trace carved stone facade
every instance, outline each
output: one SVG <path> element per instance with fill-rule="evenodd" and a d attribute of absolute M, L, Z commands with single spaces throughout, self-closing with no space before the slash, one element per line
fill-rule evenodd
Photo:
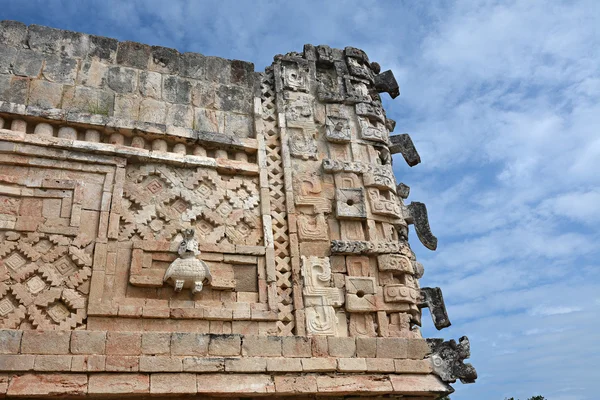
<path fill-rule="evenodd" d="M 391 155 L 400 152 L 411 167 L 421 161 L 409 135 L 389 136 L 396 123 L 386 116 L 379 93 L 400 94 L 391 70 L 384 72 L 360 49 L 305 45 L 303 52 L 278 55 L 264 73 L 254 73 L 252 64 L 86 35 L 5 21 L 0 24 L 0 192 L 0 323 L 2 339 L 0 358 L 7 371 L 22 373 L 8 378 L 8 394 L 45 395 L 21 389 L 28 379 L 42 379 L 48 389 L 78 387 L 79 372 L 85 376 L 85 394 L 109 394 L 96 389 L 94 372 L 126 372 L 143 382 L 151 373 L 187 372 L 174 380 L 194 380 L 192 394 L 262 393 L 287 394 L 417 394 L 425 400 L 453 390 L 441 380 L 474 380 L 474 369 L 455 366 L 468 355 L 468 344 L 436 344 L 433 356 L 420 331 L 422 307 L 429 307 L 438 329 L 450 325 L 439 288 L 419 288 L 423 270 L 406 240 L 411 223 L 425 246 L 434 250 L 438 241 L 430 231 L 425 205 L 415 202 L 404 205 L 410 188 L 395 181 Z M 47 371 L 72 373 L 70 384 L 48 383 Z M 47 343 L 49 350 L 36 348 L 35 334 L 48 341 L 70 340 L 65 350 Z M 86 335 L 86 346 L 101 342 L 93 352 L 78 353 L 77 335 Z M 164 388 L 152 391 L 153 379 L 139 395 L 174 393 Z M 118 385 L 117 378 L 104 376 L 105 386 Z M 219 373 L 231 377 L 219 387 Z M 166 346 L 143 350 L 165 340 Z M 324 372 L 338 372 L 335 377 L 319 376 Z M 77 359 L 81 353 L 101 357 Z"/>

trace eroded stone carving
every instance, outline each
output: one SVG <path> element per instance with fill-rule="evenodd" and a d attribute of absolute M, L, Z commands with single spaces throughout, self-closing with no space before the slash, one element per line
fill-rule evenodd
<path fill-rule="evenodd" d="M 427 287 L 421 289 L 419 300 L 419 307 L 422 308 L 426 307 L 429 308 L 431 316 L 435 326 L 439 330 L 451 326 L 451 323 L 448 316 L 445 305 L 441 289 L 439 287 L 431 288 Z"/>
<path fill-rule="evenodd" d="M 430 357 L 434 371 L 443 381 L 453 383 L 458 379 L 463 383 L 474 383 L 477 378 L 477 373 L 474 367 L 469 363 L 462 362 L 470 356 L 470 343 L 468 337 L 464 336 L 459 339 L 458 345 L 455 340 L 445 341 L 442 339 L 427 339 L 429 345 L 431 349 L 432 353 Z"/>
<path fill-rule="evenodd" d="M 204 262 L 198 259 L 197 256 L 200 252 L 198 248 L 198 243 L 194 236 L 194 230 L 188 229 L 182 232 L 183 238 L 179 245 L 178 250 L 179 257 L 171 263 L 165 273 L 163 281 L 169 283 L 174 286 L 174 290 L 178 292 L 185 288 L 190 288 L 192 294 L 202 291 L 203 285 L 212 283 L 212 277 L 208 265 Z"/>

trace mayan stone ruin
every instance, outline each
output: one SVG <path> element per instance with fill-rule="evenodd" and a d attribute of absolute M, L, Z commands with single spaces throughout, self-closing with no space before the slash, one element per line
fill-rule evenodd
<path fill-rule="evenodd" d="M 399 87 L 391 71 L 384 71 L 360 49 L 305 45 L 303 51 L 277 55 L 265 72 L 255 72 L 253 64 L 141 44 L 10 21 L 0 22 L 0 359 L 0 396 L 113 398 L 179 395 L 241 398 L 270 397 L 335 398 L 364 396 L 368 398 L 435 399 L 453 392 L 450 382 L 473 383 L 478 375 L 469 363 L 469 340 L 423 339 L 420 324 L 434 324 L 439 330 L 450 325 L 440 289 L 419 287 L 424 271 L 407 242 L 409 228 L 415 230 L 423 246 L 435 251 L 437 240 L 430 230 L 425 204 L 407 200 L 410 189 L 394 177 L 391 160 L 415 166 L 421 160 L 408 134 L 391 134 L 396 123 L 385 115 L 380 96 L 399 96 Z M 421 320 L 421 309 L 428 308 L 433 320 Z"/>

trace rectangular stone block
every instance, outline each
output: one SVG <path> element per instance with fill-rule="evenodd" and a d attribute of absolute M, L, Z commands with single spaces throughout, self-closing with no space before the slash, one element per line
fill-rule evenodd
<path fill-rule="evenodd" d="M 191 333 L 172 333 L 171 338 L 171 355 L 208 355 L 210 336 L 205 334 Z"/>
<path fill-rule="evenodd" d="M 106 332 L 100 331 L 72 331 L 70 347 L 72 354 L 104 354 L 106 349 L 106 341 L 107 337 Z"/>
<path fill-rule="evenodd" d="M 115 373 L 111 374 L 91 374 L 89 379 L 88 392 L 89 395 L 106 395 L 125 394 L 129 395 L 140 394 L 146 394 L 150 392 L 150 379 L 148 374 L 138 374 L 134 373 L 122 374 Z"/>
<path fill-rule="evenodd" d="M 183 361 L 182 357 L 156 356 L 141 356 L 140 361 L 139 368 L 141 372 L 178 372 L 182 371 L 183 367 Z"/>
<path fill-rule="evenodd" d="M 334 392 L 338 394 L 350 393 L 354 394 L 365 393 L 376 393 L 380 394 L 392 392 L 393 389 L 388 377 L 383 377 L 380 375 L 362 375 L 340 376 L 331 375 L 333 376 L 317 376 L 317 386 L 319 392 L 328 393 Z"/>
<path fill-rule="evenodd" d="M 338 361 L 338 368 L 337 368 L 339 372 L 363 372 L 367 370 L 366 360 L 363 358 L 339 358 Z"/>
<path fill-rule="evenodd" d="M 336 371 L 337 367 L 337 359 L 333 358 L 301 358 L 302 367 L 304 372 L 323 372 Z"/>
<path fill-rule="evenodd" d="M 273 393 L 275 390 L 273 379 L 270 375 L 260 374 L 199 374 L 197 377 L 197 390 L 199 394 L 218 394 L 235 393 L 237 396 L 258 393 Z"/>
<path fill-rule="evenodd" d="M 218 357 L 184 357 L 183 360 L 183 371 L 188 372 L 217 372 L 224 371 L 225 367 L 225 359 Z"/>
<path fill-rule="evenodd" d="M 34 367 L 35 357 L 34 355 L 0 355 L 0 371 L 24 371 L 33 370 Z"/>
<path fill-rule="evenodd" d="M 397 358 L 402 359 L 407 358 L 407 339 L 401 338 L 377 338 L 377 358 Z"/>
<path fill-rule="evenodd" d="M 286 394 L 309 393 L 317 393 L 317 382 L 315 376 L 275 376 L 274 380 L 276 392 L 279 394 Z"/>
<path fill-rule="evenodd" d="M 232 334 L 230 335 L 210 335 L 209 352 L 210 355 L 225 356 L 235 356 L 241 354 L 241 336 Z"/>
<path fill-rule="evenodd" d="M 395 391 L 400 391 L 406 394 L 421 394 L 424 392 L 429 392 L 447 394 L 451 392 L 451 388 L 446 384 L 441 381 L 438 377 L 432 374 L 427 375 L 403 374 L 401 375 L 391 375 L 389 377 Z"/>
<path fill-rule="evenodd" d="M 135 332 L 108 332 L 106 346 L 106 355 L 139 355 L 141 352 L 141 333 Z"/>
<path fill-rule="evenodd" d="M 327 336 L 314 336 L 311 338 L 312 356 L 315 357 L 328 357 L 329 355 L 328 344 L 328 340 Z"/>
<path fill-rule="evenodd" d="M 431 353 L 431 350 L 425 339 L 407 339 L 407 358 L 412 359 L 419 360 L 423 359 Z"/>
<path fill-rule="evenodd" d="M 282 355 L 282 337 L 268 336 L 264 337 L 260 336 L 244 336 L 242 344 L 242 355 L 251 357 L 256 356 L 276 357 Z"/>
<path fill-rule="evenodd" d="M 432 372 L 432 365 L 430 360 L 406 360 L 398 359 L 394 360 L 395 366 L 395 371 L 398 373 L 406 373 L 427 374 Z"/>
<path fill-rule="evenodd" d="M 151 374 L 150 381 L 150 392 L 153 394 L 196 394 L 197 389 L 196 378 L 196 374 L 186 373 L 171 374 L 163 373 L 158 373 L 154 374 Z"/>
<path fill-rule="evenodd" d="M 311 338 L 307 337 L 288 336 L 282 338 L 282 349 L 284 357 L 311 357 L 312 353 L 311 345 L 312 343 Z"/>
<path fill-rule="evenodd" d="M 377 338 L 363 337 L 356 337 L 357 356 L 360 357 L 371 358 L 375 358 L 377 353 Z"/>
<path fill-rule="evenodd" d="M 19 353 L 21 344 L 21 340 L 23 331 L 15 330 L 0 330 L 0 354 L 15 354 Z"/>
<path fill-rule="evenodd" d="M 143 332 L 142 335 L 141 350 L 141 354 L 152 355 L 167 355 L 171 353 L 171 333 L 165 332 Z"/>
<path fill-rule="evenodd" d="M 70 341 L 71 331 L 24 331 L 22 336 L 21 351 L 24 354 L 69 354 Z"/>
<path fill-rule="evenodd" d="M 354 337 L 328 337 L 328 343 L 329 355 L 335 357 L 354 357 L 356 353 L 356 343 Z"/>
<path fill-rule="evenodd" d="M 390 359 L 384 358 L 367 358 L 366 360 L 367 372 L 377 372 L 386 373 L 395 372 L 395 366 L 394 359 L 388 358 Z"/>
<path fill-rule="evenodd" d="M 271 358 L 267 358 L 267 370 L 274 372 L 298 372 L 302 371 L 302 364 L 300 359 L 295 358 L 273 357 Z"/>
<path fill-rule="evenodd" d="M 35 357 L 34 370 L 39 371 L 57 371 L 68 372 L 71 368 L 72 356 L 68 355 L 39 355 Z"/>
<path fill-rule="evenodd" d="M 267 358 L 255 357 L 246 357 L 248 358 L 230 359 L 225 359 L 225 371 L 230 372 L 262 372 L 266 371 L 267 365 Z"/>
<path fill-rule="evenodd" d="M 138 371 L 139 369 L 139 356 L 130 356 L 114 355 L 106 356 L 105 363 L 105 371 L 125 372 Z"/>
<path fill-rule="evenodd" d="M 46 396 L 51 395 L 56 396 L 65 395 L 63 396 L 85 395 L 88 391 L 88 378 L 86 374 L 72 374 L 60 373 L 58 374 L 33 374 L 17 375 L 12 378 L 9 384 L 7 392 L 7 396 Z"/>

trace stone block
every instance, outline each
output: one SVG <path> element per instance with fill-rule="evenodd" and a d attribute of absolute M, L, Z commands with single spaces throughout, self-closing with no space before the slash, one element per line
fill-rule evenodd
<path fill-rule="evenodd" d="M 10 47 L 0 44 L 0 74 L 10 74 L 12 73 L 15 60 L 17 53 L 17 49 L 13 47 Z M 0 35 L 2 34 L 0 31 Z"/>
<path fill-rule="evenodd" d="M 89 35 L 89 43 L 88 58 L 93 59 L 97 59 L 108 63 L 112 63 L 116 60 L 116 56 L 118 47 L 118 42 L 116 39 L 92 35 Z"/>
<path fill-rule="evenodd" d="M 78 62 L 76 59 L 63 57 L 56 55 L 46 56 L 43 72 L 43 77 L 50 82 L 71 85 L 75 84 L 78 68 Z"/>
<path fill-rule="evenodd" d="M 69 354 L 70 341 L 71 331 L 24 331 L 22 336 L 21 351 L 24 354 L 51 354 L 55 355 L 62 354 Z"/>
<path fill-rule="evenodd" d="M 165 124 L 168 125 L 172 125 L 182 127 L 192 128 L 194 119 L 194 111 L 192 106 L 180 104 L 172 104 L 168 106 Z"/>
<path fill-rule="evenodd" d="M 24 76 L 30 78 L 38 78 L 42 70 L 42 66 L 44 62 L 44 55 L 35 51 L 26 49 L 22 49 L 17 52 L 17 56 L 14 63 L 13 68 L 13 74 L 20 76 Z"/>
<path fill-rule="evenodd" d="M 307 337 L 287 336 L 282 338 L 282 348 L 284 357 L 311 357 L 312 353 L 311 344 L 312 343 L 311 338 Z"/>
<path fill-rule="evenodd" d="M 17 330 L 0 330 L 0 354 L 15 354 L 19 353 L 21 344 L 21 340 L 23 331 Z"/>
<path fill-rule="evenodd" d="M 395 373 L 404 373 L 427 374 L 432 373 L 433 369 L 432 365 L 430 360 L 409 360 L 398 359 L 394 360 L 395 368 Z"/>
<path fill-rule="evenodd" d="M 63 86 L 60 84 L 38 79 L 35 79 L 30 82 L 30 89 L 28 103 L 30 106 L 34 106 L 42 108 L 60 108 L 62 98 Z"/>
<path fill-rule="evenodd" d="M 237 396 L 258 393 L 273 393 L 275 390 L 273 379 L 270 375 L 262 374 L 199 374 L 197 377 L 197 390 L 199 394 L 222 394 L 233 393 Z"/>
<path fill-rule="evenodd" d="M 106 356 L 105 363 L 105 370 L 112 372 L 124 372 L 139 371 L 139 357 L 137 356 L 110 355 Z"/>
<path fill-rule="evenodd" d="M 225 113 L 225 117 L 224 128 L 223 133 L 231 135 L 238 137 L 254 137 L 254 131 L 253 124 L 254 122 L 252 117 L 248 115 L 229 113 Z"/>
<path fill-rule="evenodd" d="M 183 367 L 183 361 L 182 357 L 158 356 L 141 356 L 139 360 L 139 370 L 142 372 L 178 372 L 182 371 Z"/>
<path fill-rule="evenodd" d="M 106 355 L 139 355 L 141 352 L 141 333 L 135 332 L 107 332 L 106 351 Z"/>
<path fill-rule="evenodd" d="M 86 374 L 57 373 L 59 374 L 29 374 L 13 376 L 9 384 L 7 392 L 7 396 L 21 396 L 25 397 L 32 396 L 46 396 L 50 395 L 55 396 L 66 396 L 85 395 L 88 391 L 88 378 Z"/>
<path fill-rule="evenodd" d="M 63 93 L 63 99 L 62 108 L 66 110 L 99 115 L 108 116 L 112 115 L 114 106 L 114 99 L 115 95 L 112 91 L 81 86 L 72 87 L 66 86 Z"/>
<path fill-rule="evenodd" d="M 5 355 L 0 355 L 0 371 L 24 371 L 33 370 L 34 367 L 35 357 L 34 355 L 18 355 L 9 354 Z"/>
<path fill-rule="evenodd" d="M 141 96 L 129 94 L 118 94 L 115 96 L 114 115 L 115 117 L 122 118 L 130 120 L 137 120 L 139 116 L 140 105 L 142 100 Z"/>
<path fill-rule="evenodd" d="M 287 394 L 310 393 L 317 393 L 317 385 L 316 376 L 274 376 L 275 389 L 278 394 Z"/>
<path fill-rule="evenodd" d="M 21 104 L 26 104 L 28 95 L 30 79 L 26 78 L 8 75 L 0 75 L 0 97 L 3 101 Z"/>
<path fill-rule="evenodd" d="M 180 56 L 180 71 L 179 75 L 190 78 L 203 80 L 207 79 L 205 63 L 206 61 L 206 56 L 197 53 L 193 53 L 185 53 Z"/>
<path fill-rule="evenodd" d="M 216 104 L 218 110 L 233 112 L 235 113 L 248 114 L 252 113 L 253 107 L 253 98 L 252 93 L 249 89 L 233 85 L 220 85 L 216 87 L 215 96 Z"/>
<path fill-rule="evenodd" d="M 357 337 L 356 340 L 357 356 L 360 357 L 371 358 L 375 358 L 377 354 L 377 338 L 363 337 Z"/>
<path fill-rule="evenodd" d="M 93 59 L 91 60 L 86 60 L 82 61 L 76 82 L 79 85 L 96 88 L 102 88 L 106 86 L 108 79 L 108 66 L 97 60 Z"/>
<path fill-rule="evenodd" d="M 386 373 L 395 372 L 395 366 L 394 359 L 388 358 L 367 358 L 366 360 L 367 372 L 377 372 Z"/>
<path fill-rule="evenodd" d="M 162 75 L 156 72 L 141 71 L 139 75 L 139 84 L 140 94 L 145 97 L 148 97 L 160 100 L 162 96 Z"/>
<path fill-rule="evenodd" d="M 116 373 L 110 374 L 91 374 L 89 379 L 88 392 L 89 395 L 109 395 L 121 394 L 125 395 L 146 394 L 150 392 L 150 376 L 146 374 L 124 373 L 120 374 Z"/>
<path fill-rule="evenodd" d="M 333 358 L 301 358 L 302 367 L 304 372 L 322 372 L 337 371 L 337 359 Z"/>
<path fill-rule="evenodd" d="M 327 336 L 313 336 L 311 339 L 311 348 L 313 357 L 325 357 L 329 356 L 328 344 L 328 340 Z"/>
<path fill-rule="evenodd" d="M 188 372 L 217 372 L 224 371 L 225 367 L 225 359 L 218 357 L 184 357 L 183 360 L 183 371 Z"/>
<path fill-rule="evenodd" d="M 153 394 L 195 394 L 197 390 L 196 378 L 196 374 L 186 373 L 171 374 L 161 373 L 151 374 L 150 381 L 150 392 Z"/>
<path fill-rule="evenodd" d="M 171 103 L 186 104 L 191 104 L 191 94 L 192 86 L 190 81 L 184 78 L 172 75 L 164 75 L 162 82 L 162 99 Z"/>
<path fill-rule="evenodd" d="M 87 55 L 89 48 L 89 40 L 88 35 L 82 33 L 63 30 L 37 25 L 29 25 L 28 32 L 27 43 L 31 49 L 47 54 L 55 54 L 64 57 L 82 58 Z"/>
<path fill-rule="evenodd" d="M 230 60 L 218 57 L 210 56 L 206 56 L 204 60 L 205 71 L 205 75 L 204 79 L 214 83 L 225 84 L 230 84 L 231 72 L 231 64 Z"/>
<path fill-rule="evenodd" d="M 106 332 L 98 331 L 72 331 L 70 347 L 72 354 L 104 354 L 106 349 L 106 341 L 107 337 Z"/>
<path fill-rule="evenodd" d="M 243 338 L 242 347 L 242 355 L 251 357 L 256 356 L 276 357 L 282 355 L 282 338 L 274 336 L 247 336 Z"/>
<path fill-rule="evenodd" d="M 10 47 L 21 48 L 25 46 L 26 42 L 27 30 L 27 26 L 21 22 L 8 20 L 0 21 L 0 43 L 6 46 Z"/>
<path fill-rule="evenodd" d="M 451 392 L 451 388 L 446 384 L 441 381 L 438 377 L 432 374 L 427 375 L 405 374 L 399 375 L 390 375 L 390 380 L 393 387 L 394 391 L 400 391 L 407 394 L 419 394 L 429 392 L 447 394 Z"/>
<path fill-rule="evenodd" d="M 171 333 L 163 332 L 142 332 L 141 350 L 141 354 L 152 355 L 166 355 L 170 354 L 171 350 Z"/>
<path fill-rule="evenodd" d="M 254 80 L 254 64 L 249 62 L 237 60 L 231 60 L 231 75 L 230 80 L 232 84 L 240 85 L 249 88 L 253 88 Z"/>
<path fill-rule="evenodd" d="M 431 353 L 431 350 L 425 339 L 407 339 L 407 358 L 411 359 L 420 360 L 424 359 L 428 355 Z"/>
<path fill-rule="evenodd" d="M 262 372 L 266 371 L 267 367 L 267 358 L 257 357 L 245 357 L 247 358 L 225 359 L 225 371 L 230 372 Z"/>
<path fill-rule="evenodd" d="M 179 61 L 180 53 L 176 50 L 171 48 L 167 48 L 159 46 L 151 46 L 151 57 L 148 69 L 151 71 L 155 71 L 157 72 L 176 75 L 179 71 L 180 59 Z"/>
<path fill-rule="evenodd" d="M 210 336 L 205 334 L 193 333 L 172 333 L 171 340 L 171 355 L 200 355 L 204 356 L 209 354 L 209 348 Z"/>
<path fill-rule="evenodd" d="M 332 375 L 328 376 L 318 376 L 317 379 L 318 392 L 329 393 L 335 392 L 340 393 L 351 393 L 355 394 L 364 393 L 381 393 L 392 392 L 393 388 L 388 378 L 380 375 L 363 375 L 341 376 Z M 403 391 L 401 389 L 397 391 Z"/>
<path fill-rule="evenodd" d="M 108 68 L 107 78 L 107 82 L 108 86 L 114 91 L 118 93 L 134 93 L 137 89 L 137 71 L 134 69 L 125 67 L 117 66 L 113 66 Z"/>
<path fill-rule="evenodd" d="M 351 337 L 328 337 L 328 343 L 329 355 L 335 357 L 354 357 L 356 353 L 356 345 L 355 338 Z"/>
<path fill-rule="evenodd" d="M 72 359 L 72 355 L 39 355 L 35 357 L 34 370 L 39 371 L 44 371 L 48 372 L 53 371 L 59 371 L 66 372 L 70 371 Z"/>
<path fill-rule="evenodd" d="M 166 114 L 167 105 L 165 102 L 148 98 L 142 100 L 140 104 L 139 117 L 140 121 L 155 123 L 164 123 Z"/>
<path fill-rule="evenodd" d="M 194 115 L 195 121 L 194 129 L 207 132 L 212 132 L 223 133 L 225 126 L 225 113 L 218 111 L 200 108 L 194 108 L 195 117 Z"/>
<path fill-rule="evenodd" d="M 146 70 L 149 65 L 151 50 L 150 46 L 144 44 L 128 41 L 118 42 L 118 47 L 116 59 L 116 62 L 121 65 Z"/>
<path fill-rule="evenodd" d="M 266 358 L 267 362 L 267 371 L 278 372 L 298 372 L 302 371 L 302 364 L 300 359 L 294 358 L 274 357 Z"/>
<path fill-rule="evenodd" d="M 377 338 L 377 358 L 397 358 L 402 359 L 407 358 L 407 339 L 401 338 Z"/>
<path fill-rule="evenodd" d="M 229 334 L 231 335 L 210 335 L 209 352 L 210 355 L 223 356 L 235 356 L 241 354 L 241 336 L 239 335 Z"/>
<path fill-rule="evenodd" d="M 339 372 L 363 372 L 367 370 L 366 359 L 362 358 L 339 358 L 338 361 L 338 368 L 337 368 Z"/>

